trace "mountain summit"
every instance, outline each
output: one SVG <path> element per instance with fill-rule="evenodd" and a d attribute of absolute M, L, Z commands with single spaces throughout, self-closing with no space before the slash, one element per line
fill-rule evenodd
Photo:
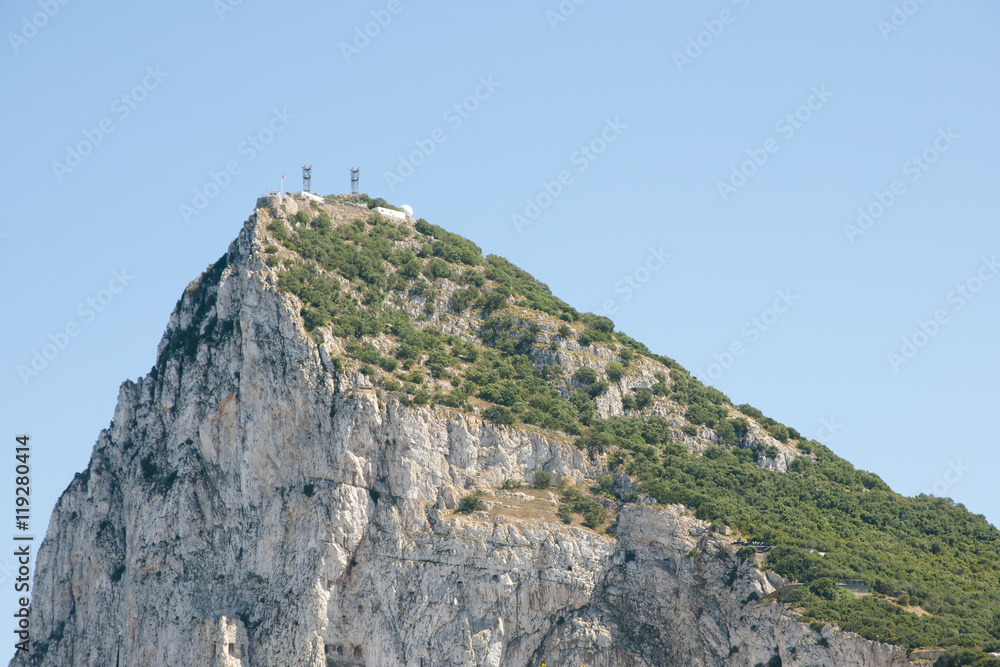
<path fill-rule="evenodd" d="M 263 197 L 226 254 L 188 287 L 172 313 L 150 374 L 122 385 L 113 421 L 99 436 L 91 460 L 58 501 L 37 564 L 31 610 L 32 652 L 17 654 L 10 665 L 113 665 L 120 650 L 121 665 L 305 666 L 316 667 L 562 666 L 617 667 L 907 665 L 939 658 L 947 665 L 986 664 L 981 652 L 1000 648 L 1000 532 L 948 499 L 900 497 L 874 474 L 857 470 L 822 445 L 701 383 L 673 361 L 621 333 L 608 318 L 578 312 L 525 272 L 498 256 L 484 256 L 476 244 L 376 199 L 287 195 Z"/>

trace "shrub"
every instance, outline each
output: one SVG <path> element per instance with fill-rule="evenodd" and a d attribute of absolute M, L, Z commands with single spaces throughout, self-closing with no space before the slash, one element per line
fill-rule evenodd
<path fill-rule="evenodd" d="M 621 361 L 623 365 L 628 366 L 631 362 L 634 357 L 635 353 L 631 348 L 627 347 L 623 347 L 620 351 L 619 356 Z"/>
<path fill-rule="evenodd" d="M 598 377 L 596 371 L 592 368 L 586 366 L 582 366 L 573 374 L 573 380 L 579 384 L 588 386 L 597 382 Z"/>
<path fill-rule="evenodd" d="M 737 442 L 742 442 L 746 437 L 749 432 L 749 422 L 741 417 L 729 421 L 729 422 L 733 429 Z"/>
<path fill-rule="evenodd" d="M 819 597 L 826 600 L 836 600 L 839 594 L 839 591 L 835 581 L 829 577 L 823 577 L 813 582 L 809 587 L 810 592 Z"/>
<path fill-rule="evenodd" d="M 517 490 L 523 488 L 523 484 L 519 480 L 511 479 L 505 479 L 502 484 L 502 488 L 506 490 Z"/>
<path fill-rule="evenodd" d="M 494 405 L 488 408 L 484 412 L 484 418 L 496 424 L 507 426 L 513 425 L 516 421 L 513 413 L 506 407 Z"/>
<path fill-rule="evenodd" d="M 615 382 L 619 382 L 624 374 L 624 368 L 620 363 L 612 361 L 608 364 L 606 372 L 610 381 Z"/>
<path fill-rule="evenodd" d="M 726 420 L 720 420 L 717 424 L 715 430 L 717 437 L 721 443 L 731 445 L 737 442 L 736 432 L 731 422 Z"/>
<path fill-rule="evenodd" d="M 452 275 L 452 271 L 449 265 L 443 260 L 439 258 L 434 258 L 427 263 L 424 268 L 424 274 L 433 279 L 451 277 Z"/>
<path fill-rule="evenodd" d="M 587 389 L 587 393 L 588 393 L 590 397 L 595 398 L 600 395 L 607 391 L 609 386 L 607 382 L 603 381 L 599 381 L 590 385 Z"/>
<path fill-rule="evenodd" d="M 552 474 L 546 471 L 540 470 L 534 471 L 533 482 L 534 489 L 546 489 L 551 486 L 553 479 Z"/>
<path fill-rule="evenodd" d="M 766 429 L 771 436 L 783 443 L 787 442 L 789 438 L 788 428 L 781 424 L 775 423 L 776 424 L 768 425 Z"/>
<path fill-rule="evenodd" d="M 450 306 L 453 311 L 459 313 L 468 310 L 479 294 L 477 288 L 463 288 L 455 291 L 452 295 L 450 302 Z"/>
<path fill-rule="evenodd" d="M 608 514 L 606 508 L 599 504 L 596 505 L 587 510 L 584 515 L 584 523 L 590 528 L 595 529 L 601 526 L 607 518 Z"/>
<path fill-rule="evenodd" d="M 652 401 L 652 394 L 648 391 L 639 390 L 635 394 L 634 398 L 636 407 L 641 410 L 647 407 Z"/>
<path fill-rule="evenodd" d="M 557 513 L 561 520 L 566 524 L 572 523 L 573 512 L 571 507 L 567 504 L 561 504 L 558 509 Z"/>
<path fill-rule="evenodd" d="M 460 499 L 458 511 L 464 513 L 470 513 L 478 511 L 483 511 L 486 509 L 481 500 L 483 494 L 481 491 L 477 491 Z"/>

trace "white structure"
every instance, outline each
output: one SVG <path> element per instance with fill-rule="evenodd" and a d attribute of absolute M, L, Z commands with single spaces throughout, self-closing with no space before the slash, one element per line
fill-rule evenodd
<path fill-rule="evenodd" d="M 303 191 L 298 194 L 302 197 L 319 203 L 323 203 L 325 201 L 324 198 L 311 192 L 307 191 Z"/>
<path fill-rule="evenodd" d="M 396 219 L 403 220 L 407 219 L 407 214 L 402 212 L 389 209 L 382 207 L 376 207 L 374 210 L 383 216 Z"/>
<path fill-rule="evenodd" d="M 408 218 L 412 218 L 414 213 L 412 207 L 408 205 L 404 205 L 400 207 L 402 212 L 404 212 Z"/>

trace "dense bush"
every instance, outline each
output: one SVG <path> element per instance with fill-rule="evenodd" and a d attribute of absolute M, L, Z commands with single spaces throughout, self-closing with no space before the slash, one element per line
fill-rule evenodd
<path fill-rule="evenodd" d="M 619 362 L 610 362 L 607 366 L 606 372 L 609 380 L 616 383 L 620 381 L 624 374 L 624 368 Z"/>
<path fill-rule="evenodd" d="M 563 503 L 560 507 L 560 514 L 566 523 L 570 523 L 574 512 L 583 516 L 585 525 L 593 529 L 597 529 L 607 521 L 609 514 L 605 506 L 598 501 L 585 495 L 575 487 L 569 487 L 563 494 Z"/>
<path fill-rule="evenodd" d="M 507 408 L 500 406 L 491 406 L 484 411 L 484 418 L 496 424 L 508 426 L 514 424 L 516 420 L 512 412 Z"/>
<path fill-rule="evenodd" d="M 478 511 L 483 511 L 486 509 L 481 500 L 483 494 L 481 491 L 477 491 L 460 499 L 460 503 L 458 511 L 464 513 L 470 513 Z"/>
<path fill-rule="evenodd" d="M 533 477 L 533 486 L 537 489 L 548 489 L 552 484 L 553 478 L 551 473 L 541 470 L 535 470 Z"/>

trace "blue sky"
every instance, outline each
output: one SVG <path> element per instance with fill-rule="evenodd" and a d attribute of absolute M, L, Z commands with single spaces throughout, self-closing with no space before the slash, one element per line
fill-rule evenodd
<path fill-rule="evenodd" d="M 109 424 L 121 381 L 148 373 L 170 312 L 187 283 L 224 252 L 266 187 L 300 189 L 301 164 L 313 165 L 313 190 L 326 194 L 349 191 L 348 167 L 360 165 L 362 190 L 403 205 L 527 269 L 580 310 L 607 311 L 623 331 L 683 364 L 703 380 L 811 436 L 908 495 L 932 490 L 1000 521 L 994 478 L 1000 457 L 996 430 L 1000 285 L 993 259 L 1000 253 L 997 204 L 999 5 L 982 0 L 959 3 L 877 0 L 782 5 L 745 0 L 693 4 L 556 0 L 531 4 L 387 1 L 350 3 L 185 0 L 163 5 L 11 0 L 0 9 L 5 204 L 0 219 L 0 266 L 5 278 L 2 375 L 3 437 L 31 434 L 35 534 L 74 473 L 85 468 L 97 433 Z M 36 350 L 65 343 L 37 375 L 24 376 Z"/>

